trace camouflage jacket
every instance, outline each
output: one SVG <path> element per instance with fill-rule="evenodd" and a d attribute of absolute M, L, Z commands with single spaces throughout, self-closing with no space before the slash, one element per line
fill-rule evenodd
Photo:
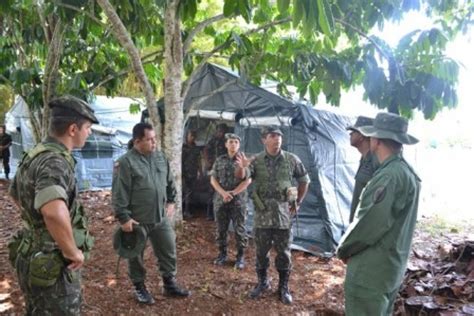
<path fill-rule="evenodd" d="M 26 156 L 20 164 L 9 190 L 10 195 L 19 202 L 22 212 L 22 217 L 24 225 L 33 222 L 36 227 L 26 227 L 30 229 L 45 229 L 46 227 L 42 216 L 40 210 L 42 206 L 51 201 L 59 199 L 64 200 L 70 211 L 76 198 L 77 194 L 76 180 L 74 174 L 74 168 L 75 162 L 72 156 L 65 146 L 52 138 L 48 138 L 36 147 L 45 144 L 53 144 L 58 148 L 58 152 L 50 151 L 43 152 L 36 156 L 26 165 L 24 163 Z M 62 153 L 57 153 L 62 149 Z"/>
<path fill-rule="evenodd" d="M 160 222 L 165 215 L 164 211 L 166 203 L 174 203 L 176 198 L 176 190 L 172 173 L 169 166 L 169 162 L 161 151 L 155 151 L 152 154 L 145 156 L 133 148 L 118 159 L 114 166 L 114 171 L 112 187 L 112 203 L 116 217 L 122 224 L 125 223 L 132 218 L 140 223 L 149 224 Z"/>
<path fill-rule="evenodd" d="M 291 226 L 291 221 L 288 202 L 286 200 L 286 189 L 291 186 L 295 179 L 297 183 L 309 183 L 310 179 L 306 170 L 302 162 L 296 155 L 282 150 L 278 155 L 274 157 L 265 152 L 259 153 L 250 166 L 250 174 L 255 184 L 253 196 L 255 209 L 254 220 L 254 228 L 268 228 L 289 229 Z"/>
<path fill-rule="evenodd" d="M 224 190 L 230 191 L 236 188 L 243 180 L 235 177 L 235 157 L 231 158 L 226 154 L 218 157 L 215 162 L 210 173 L 219 183 Z M 246 206 L 248 199 L 247 189 L 234 197 L 229 203 L 238 206 Z M 215 209 L 221 207 L 224 203 L 221 195 L 215 192 L 214 199 L 214 205 Z"/>

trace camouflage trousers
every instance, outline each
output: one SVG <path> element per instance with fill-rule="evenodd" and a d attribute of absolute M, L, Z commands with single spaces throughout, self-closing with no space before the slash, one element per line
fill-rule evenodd
<path fill-rule="evenodd" d="M 227 247 L 228 232 L 230 221 L 232 220 L 236 241 L 237 249 L 244 249 L 247 245 L 247 238 L 246 234 L 245 225 L 247 214 L 247 206 L 237 205 L 233 203 L 220 204 L 222 205 L 215 204 L 216 210 L 216 221 L 217 225 L 216 234 L 216 241 L 220 249 Z"/>
<path fill-rule="evenodd" d="M 188 215 L 192 214 L 190 206 L 191 204 L 192 199 L 192 195 L 195 190 L 197 178 L 185 178 L 184 176 L 183 181 L 182 191 L 183 199 L 183 212 Z"/>
<path fill-rule="evenodd" d="M 16 268 L 19 284 L 24 296 L 26 307 L 25 315 L 80 315 L 80 309 L 82 300 L 81 285 L 81 277 L 80 272 L 69 272 L 65 266 L 63 271 L 54 285 L 47 287 L 34 286 L 29 283 L 29 259 L 20 255 L 17 259 L 16 264 Z"/>
<path fill-rule="evenodd" d="M 273 246 L 276 251 L 275 264 L 277 270 L 291 270 L 291 256 L 290 245 L 291 229 L 258 228 L 254 229 L 256 252 L 256 270 L 265 269 L 269 268 L 269 252 Z"/>

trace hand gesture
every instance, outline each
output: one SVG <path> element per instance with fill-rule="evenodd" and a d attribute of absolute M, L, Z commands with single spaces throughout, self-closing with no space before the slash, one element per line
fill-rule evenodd
<path fill-rule="evenodd" d="M 125 232 L 132 232 L 133 230 L 133 225 L 139 225 L 139 223 L 133 219 L 131 219 L 125 223 L 121 225 L 121 229 Z"/>
<path fill-rule="evenodd" d="M 251 159 L 247 158 L 245 154 L 242 152 L 238 152 L 236 155 L 236 164 L 241 168 L 245 168 L 249 166 L 251 162 Z"/>

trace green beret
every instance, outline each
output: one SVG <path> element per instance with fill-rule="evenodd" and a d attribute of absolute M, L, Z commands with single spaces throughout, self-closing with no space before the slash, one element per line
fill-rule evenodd
<path fill-rule="evenodd" d="M 49 106 L 51 109 L 56 108 L 62 108 L 68 110 L 74 111 L 79 115 L 89 120 L 93 123 L 98 124 L 99 122 L 94 114 L 94 110 L 84 101 L 76 97 L 69 95 L 65 95 L 54 99 L 49 102 Z"/>

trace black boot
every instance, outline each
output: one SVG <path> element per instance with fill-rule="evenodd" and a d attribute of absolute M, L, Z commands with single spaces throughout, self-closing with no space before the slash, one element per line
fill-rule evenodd
<path fill-rule="evenodd" d="M 172 276 L 168 277 L 163 277 L 164 290 L 164 294 L 165 296 L 178 297 L 188 297 L 190 294 L 190 292 L 177 286 L 176 279 Z"/>
<path fill-rule="evenodd" d="M 154 299 L 151 295 L 146 288 L 145 284 L 142 282 L 133 283 L 135 288 L 134 293 L 136 298 L 139 303 L 146 304 L 150 305 L 155 303 Z"/>
<path fill-rule="evenodd" d="M 237 253 L 235 265 L 234 267 L 237 269 L 241 270 L 244 269 L 245 266 L 244 251 L 242 248 L 239 248 Z"/>
<path fill-rule="evenodd" d="M 287 305 L 292 304 L 293 299 L 289 291 L 288 284 L 290 272 L 290 270 L 278 270 L 279 274 L 279 283 L 278 292 L 280 301 Z"/>
<path fill-rule="evenodd" d="M 214 260 L 214 264 L 220 266 L 224 265 L 227 259 L 227 251 L 226 247 L 221 247 L 223 246 L 219 247 L 220 252 L 219 253 L 218 257 Z"/>
<path fill-rule="evenodd" d="M 269 281 L 267 278 L 267 269 L 257 269 L 258 282 L 256 286 L 254 288 L 249 294 L 250 298 L 255 299 L 259 297 L 264 291 L 270 290 L 271 286 Z"/>

